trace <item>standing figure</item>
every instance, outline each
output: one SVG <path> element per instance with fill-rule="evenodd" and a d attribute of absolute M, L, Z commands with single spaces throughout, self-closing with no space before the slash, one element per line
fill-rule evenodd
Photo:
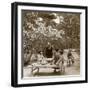
<path fill-rule="evenodd" d="M 62 49 L 58 52 L 60 53 L 59 59 L 56 64 L 57 65 L 59 66 L 59 71 L 63 73 L 65 72 L 64 60 L 64 56 L 63 55 L 64 51 Z"/>
<path fill-rule="evenodd" d="M 71 50 L 69 50 L 67 55 L 68 61 L 67 62 L 67 66 L 71 66 L 71 64 L 74 64 L 74 60 Z"/>
<path fill-rule="evenodd" d="M 45 56 L 48 58 L 52 58 L 53 54 L 53 48 L 51 44 L 51 43 L 48 42 L 48 44 L 45 50 Z"/>
<path fill-rule="evenodd" d="M 57 63 L 60 58 L 59 48 L 58 50 L 57 48 L 55 54 L 54 52 L 53 60 L 53 64 L 59 64 Z"/>
<path fill-rule="evenodd" d="M 57 66 L 58 66 L 58 61 L 60 58 L 60 56 L 59 49 L 55 49 L 57 50 L 54 52 L 53 58 L 53 62 L 50 64 L 54 65 L 53 64 Z M 60 68 L 56 67 L 55 66 L 54 71 L 55 73 L 57 69 L 58 69 Z"/>

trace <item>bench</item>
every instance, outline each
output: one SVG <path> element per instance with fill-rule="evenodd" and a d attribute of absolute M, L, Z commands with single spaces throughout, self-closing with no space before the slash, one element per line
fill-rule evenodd
<path fill-rule="evenodd" d="M 30 72 L 33 77 L 34 73 L 34 72 L 36 69 L 38 74 L 41 67 L 42 68 L 53 68 L 54 70 L 58 69 L 60 73 L 63 72 L 65 72 L 65 68 L 64 66 L 62 71 L 61 69 L 62 67 L 55 65 L 46 64 L 44 65 L 39 64 L 35 63 L 37 64 L 30 65 L 26 68 L 31 68 L 31 72 Z"/>

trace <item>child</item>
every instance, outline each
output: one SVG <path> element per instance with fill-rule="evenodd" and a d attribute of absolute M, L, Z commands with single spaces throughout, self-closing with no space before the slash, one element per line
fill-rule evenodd
<path fill-rule="evenodd" d="M 54 68 L 54 72 L 56 72 L 56 69 L 59 69 L 60 72 L 64 72 L 65 70 L 64 64 L 63 51 L 61 49 L 60 52 L 57 48 L 55 55 L 54 56 L 54 63 L 57 67 L 58 65 L 58 68 Z"/>
<path fill-rule="evenodd" d="M 74 63 L 74 60 L 71 50 L 69 50 L 67 56 L 68 57 L 67 66 L 69 66 Z"/>
<path fill-rule="evenodd" d="M 60 54 L 58 49 L 56 49 L 56 53 L 55 51 L 53 58 L 54 59 L 53 64 L 56 64 L 60 57 Z"/>
<path fill-rule="evenodd" d="M 60 52 L 60 56 L 58 62 L 56 64 L 59 66 L 60 72 L 65 72 L 64 59 L 63 54 L 63 50 L 60 50 L 59 54 Z"/>
<path fill-rule="evenodd" d="M 31 64 L 37 61 L 37 54 L 35 53 L 34 55 L 34 52 L 31 56 L 30 60 Z"/>
<path fill-rule="evenodd" d="M 38 63 L 41 64 L 46 64 L 45 57 L 44 59 L 43 52 L 40 51 L 38 55 L 37 54 L 38 58 Z"/>

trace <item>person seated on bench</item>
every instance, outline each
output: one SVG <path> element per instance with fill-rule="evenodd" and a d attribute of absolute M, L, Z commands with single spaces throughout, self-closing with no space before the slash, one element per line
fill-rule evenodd
<path fill-rule="evenodd" d="M 43 64 L 42 65 L 47 63 L 44 56 L 42 51 L 38 51 L 40 52 L 37 54 L 37 59 L 39 64 Z"/>
<path fill-rule="evenodd" d="M 30 59 L 30 64 L 32 64 L 36 62 L 37 62 L 37 53 L 35 49 L 33 47 Z"/>

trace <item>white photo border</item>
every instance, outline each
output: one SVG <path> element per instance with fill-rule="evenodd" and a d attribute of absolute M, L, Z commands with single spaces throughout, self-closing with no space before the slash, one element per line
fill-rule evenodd
<path fill-rule="evenodd" d="M 62 7 L 55 9 L 57 8 L 51 7 L 46 7 L 42 6 L 42 7 L 37 6 L 39 7 L 35 6 L 27 6 L 22 5 L 18 6 L 18 84 L 25 84 L 40 83 L 55 82 L 61 82 L 68 81 L 72 81 L 85 80 L 85 53 L 82 52 L 85 52 L 85 10 L 83 9 L 78 9 L 72 8 L 74 9 L 68 8 L 60 8 Z M 81 40 L 80 45 L 81 45 L 80 48 L 80 62 L 81 60 L 80 65 L 80 76 L 75 76 L 77 75 L 73 76 L 71 76 L 65 75 L 67 76 L 62 76 L 52 77 L 52 76 L 43 78 L 41 77 L 37 78 L 33 77 L 33 78 L 22 79 L 21 76 L 22 71 L 21 73 L 21 66 L 22 68 L 21 63 L 21 11 L 23 10 L 35 10 L 40 11 L 38 10 L 43 11 L 55 11 L 64 12 L 68 12 L 81 13 L 80 18 L 80 42 Z"/>

